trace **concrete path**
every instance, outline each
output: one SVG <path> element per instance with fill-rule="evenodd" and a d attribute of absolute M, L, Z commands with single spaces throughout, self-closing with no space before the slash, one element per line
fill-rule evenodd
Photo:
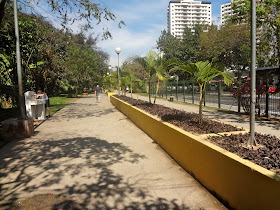
<path fill-rule="evenodd" d="M 36 128 L 36 134 L 31 138 L 9 143 L 0 150 L 0 208 L 5 209 L 9 204 L 17 199 L 24 199 L 38 195 L 45 195 L 44 200 L 50 200 L 47 195 L 55 195 L 67 201 L 56 204 L 57 209 L 74 209 L 69 207 L 75 204 L 75 209 L 226 209 L 223 205 L 177 164 L 156 144 L 122 114 L 112 106 L 107 97 L 103 96 L 101 103 L 95 103 L 95 97 L 89 96 L 77 101 L 61 110 Z M 40 203 L 41 207 L 45 205 L 46 210 L 51 208 L 43 203 L 41 198 Z"/>
<path fill-rule="evenodd" d="M 217 111 L 212 109 L 203 108 L 203 116 L 208 117 L 208 118 L 218 120 L 222 122 L 227 123 L 241 127 L 242 127 L 249 130 L 250 128 L 250 121 L 249 116 L 244 116 L 236 114 L 229 114 L 225 112 L 221 111 Z M 280 123 L 271 121 L 261 120 L 256 119 L 255 128 L 256 132 L 258 132 L 270 135 L 274 135 L 280 138 Z M 190 104 L 188 105 L 182 103 L 172 102 L 169 101 L 165 99 L 158 98 L 156 101 L 156 104 L 160 104 L 169 107 L 190 112 L 198 113 L 199 108 L 198 105 L 194 105 Z M 142 96 L 134 94 L 133 97 L 137 99 L 140 99 L 148 101 L 148 97 L 146 96 Z"/>

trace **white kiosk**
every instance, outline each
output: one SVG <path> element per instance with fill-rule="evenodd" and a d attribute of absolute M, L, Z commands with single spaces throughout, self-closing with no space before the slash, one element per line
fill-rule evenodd
<path fill-rule="evenodd" d="M 36 99 L 35 97 L 36 93 L 33 91 L 28 91 L 24 93 L 25 97 L 25 101 L 26 111 L 27 117 L 30 118 L 34 119 L 43 120 L 46 118 L 45 109 L 45 103 L 46 103 L 45 99 Z"/>

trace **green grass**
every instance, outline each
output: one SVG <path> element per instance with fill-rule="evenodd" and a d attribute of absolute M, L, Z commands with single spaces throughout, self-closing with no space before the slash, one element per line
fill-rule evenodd
<path fill-rule="evenodd" d="M 50 99 L 50 105 L 51 115 L 52 115 L 66 106 L 71 103 L 72 103 L 78 99 L 79 98 L 68 98 L 64 96 L 61 96 L 57 97 L 52 97 L 48 98 Z"/>

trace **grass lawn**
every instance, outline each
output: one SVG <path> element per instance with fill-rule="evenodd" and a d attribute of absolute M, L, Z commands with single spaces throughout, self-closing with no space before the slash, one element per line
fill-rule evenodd
<path fill-rule="evenodd" d="M 62 95 L 63 96 L 56 97 L 52 97 L 48 98 L 50 99 L 50 105 L 51 115 L 52 115 L 69 104 L 74 102 L 79 99 L 77 98 L 69 98 L 65 97 Z"/>

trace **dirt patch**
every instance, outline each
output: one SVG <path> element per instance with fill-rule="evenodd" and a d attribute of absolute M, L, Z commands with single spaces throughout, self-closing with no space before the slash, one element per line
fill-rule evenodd
<path fill-rule="evenodd" d="M 194 113 L 190 113 L 174 109 L 160 105 L 156 104 L 151 104 L 145 101 L 133 99 L 125 96 L 115 96 L 118 98 L 150 114 L 158 116 L 162 121 L 168 122 L 183 129 L 184 130 L 196 134 L 220 133 L 234 131 L 241 131 L 242 129 L 231 125 L 211 120 L 207 118 L 203 118 L 201 126 L 199 125 L 198 120 L 199 119 L 198 114 Z"/>
<path fill-rule="evenodd" d="M 274 136 L 269 135 L 265 135 L 256 133 L 255 138 L 259 145 L 257 148 L 247 147 L 247 143 L 250 136 L 250 134 L 227 135 L 219 136 L 212 136 L 205 139 L 216 145 L 241 157 L 242 158 L 250 161 L 276 173 L 276 174 L 280 175 L 280 139 Z M 219 133 L 234 131 L 240 131 L 241 129 L 230 125 L 217 122 L 203 117 L 203 122 L 201 126 L 199 126 L 198 121 L 198 114 L 194 113 L 189 113 L 155 104 L 151 104 L 145 101 L 133 99 L 125 96 L 115 96 L 122 100 L 147 112 L 153 115 L 157 116 L 164 121 L 168 122 L 177 126 L 189 132 L 196 134 Z"/>
<path fill-rule="evenodd" d="M 79 204 L 74 201 L 52 194 L 39 194 L 41 195 L 36 195 L 26 199 L 17 201 L 9 208 L 12 210 L 23 210 L 27 209 L 38 210 L 51 210 L 49 209 L 55 210 L 70 209 L 74 209 L 79 210 L 77 209 L 82 209 L 79 205 Z"/>

